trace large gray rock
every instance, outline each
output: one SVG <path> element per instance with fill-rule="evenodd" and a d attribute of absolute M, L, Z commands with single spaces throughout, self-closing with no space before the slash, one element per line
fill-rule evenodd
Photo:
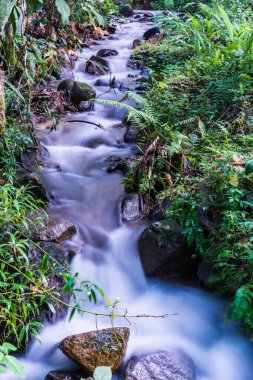
<path fill-rule="evenodd" d="M 156 353 L 152 353 L 139 358 L 134 356 L 128 363 L 126 369 L 125 376 L 125 380 L 196 380 L 196 373 L 194 365 L 192 361 L 183 351 L 173 351 Z"/>
<path fill-rule="evenodd" d="M 54 242 L 59 244 L 66 240 L 70 239 L 76 232 L 76 227 L 69 221 L 58 216 L 53 216 L 48 219 L 44 213 L 36 213 L 34 214 L 28 215 L 28 220 L 30 221 L 28 225 L 28 231 L 24 230 L 24 234 L 28 233 L 26 234 L 34 241 Z"/>
<path fill-rule="evenodd" d="M 133 8 L 130 6 L 132 5 L 126 4 L 124 5 L 123 5 L 120 11 L 120 14 L 125 17 L 132 17 L 134 13 Z"/>
<path fill-rule="evenodd" d="M 124 198 L 122 202 L 122 207 L 121 211 L 122 215 L 122 220 L 125 222 L 133 222 L 138 220 L 141 218 L 141 214 L 139 196 L 138 194 L 130 194 Z"/>
<path fill-rule="evenodd" d="M 70 98 L 71 102 L 77 105 L 78 105 L 83 101 L 88 101 L 96 97 L 96 91 L 90 86 L 84 83 L 71 80 L 72 79 L 66 79 L 60 83 L 58 87 L 58 91 L 65 91 L 68 95 Z"/>
<path fill-rule="evenodd" d="M 64 339 L 60 344 L 60 348 L 64 354 L 81 366 L 86 372 L 92 374 L 97 366 L 108 366 L 112 368 L 113 373 L 117 372 L 120 368 L 124 358 L 130 333 L 129 328 L 107 328 L 109 329 L 98 330 L 81 334 L 70 336 Z"/>
<path fill-rule="evenodd" d="M 193 251 L 188 246 L 186 240 L 182 234 L 182 229 L 174 220 L 164 220 L 153 224 L 146 228 L 141 235 L 138 242 L 140 257 L 146 274 L 151 276 L 168 275 L 184 275 L 193 273 L 196 264 L 192 258 Z"/>

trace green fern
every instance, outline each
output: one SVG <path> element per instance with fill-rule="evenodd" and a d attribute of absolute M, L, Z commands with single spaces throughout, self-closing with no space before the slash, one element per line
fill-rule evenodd
<path fill-rule="evenodd" d="M 148 100 L 133 92 L 128 92 L 126 96 L 120 101 L 109 100 L 105 99 L 96 99 L 97 102 L 123 108 L 127 110 L 128 112 L 127 120 L 140 127 L 140 129 L 143 125 L 143 123 L 150 125 L 155 125 L 159 124 L 159 118 L 156 114 L 156 111 L 152 107 Z M 128 99 L 134 100 L 136 104 L 136 108 L 124 102 Z"/>

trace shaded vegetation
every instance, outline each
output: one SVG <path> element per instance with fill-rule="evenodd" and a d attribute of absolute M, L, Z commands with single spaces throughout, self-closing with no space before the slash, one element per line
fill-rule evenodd
<path fill-rule="evenodd" d="M 151 71 L 145 100 L 134 99 L 146 116 L 136 121 L 141 130 L 140 139 L 141 148 L 145 153 L 133 175 L 126 179 L 125 184 L 130 188 L 139 190 L 149 204 L 169 198 L 171 204 L 166 215 L 176 218 L 182 225 L 189 244 L 196 246 L 196 253 L 216 269 L 222 284 L 218 286 L 218 291 L 231 297 L 229 316 L 239 322 L 242 328 L 252 333 L 253 325 L 253 236 L 252 232 L 253 190 L 253 157 L 252 153 L 253 141 L 252 129 L 253 125 L 253 95 L 252 90 L 253 38 L 251 1 L 210 1 L 203 3 L 194 3 L 194 7 L 187 6 L 187 13 L 176 15 L 169 14 L 160 16 L 158 21 L 162 23 L 163 37 L 153 39 L 137 48 L 134 53 L 134 58 L 142 60 Z M 178 10 L 186 12 L 182 2 L 175 2 Z"/>

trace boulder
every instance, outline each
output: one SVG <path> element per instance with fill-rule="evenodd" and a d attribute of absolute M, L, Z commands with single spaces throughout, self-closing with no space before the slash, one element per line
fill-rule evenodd
<path fill-rule="evenodd" d="M 196 380 L 196 374 L 195 367 L 191 359 L 182 351 L 173 350 L 173 351 L 154 353 L 148 354 L 144 356 L 138 358 L 137 356 L 131 358 L 127 365 L 125 373 L 125 380 Z"/>
<path fill-rule="evenodd" d="M 72 103 L 76 104 L 74 105 L 78 105 L 83 101 L 88 101 L 96 97 L 96 91 L 90 86 L 84 83 L 71 80 L 72 79 L 66 79 L 60 83 L 58 87 L 58 91 L 65 91 L 68 95 Z"/>
<path fill-rule="evenodd" d="M 29 230 L 27 231 L 24 230 L 24 235 L 26 232 L 33 241 L 43 241 L 48 242 L 61 243 L 66 240 L 70 239 L 76 232 L 76 227 L 70 222 L 58 216 L 54 216 L 47 219 L 46 215 L 42 213 L 35 213 L 27 216 L 30 221 L 29 224 Z"/>
<path fill-rule="evenodd" d="M 98 330 L 81 334 L 70 336 L 64 339 L 60 344 L 60 348 L 64 354 L 81 366 L 87 373 L 92 374 L 97 366 L 111 366 L 113 373 L 117 372 L 120 368 L 124 358 L 130 333 L 129 328 L 107 328 L 109 329 Z"/>
<path fill-rule="evenodd" d="M 123 16 L 126 17 L 132 17 L 134 13 L 133 8 L 130 6 L 132 5 L 126 4 L 121 7 L 123 8 L 121 8 L 119 13 Z"/>
<path fill-rule="evenodd" d="M 146 274 L 151 276 L 168 275 L 182 275 L 191 274 L 194 272 L 196 264 L 192 258 L 193 250 L 188 247 L 186 240 L 182 234 L 182 228 L 173 220 L 164 220 L 153 224 L 146 228 L 142 233 L 139 239 L 138 246 L 141 259 Z"/>
<path fill-rule="evenodd" d="M 113 49 L 102 49 L 98 51 L 97 56 L 102 57 L 104 57 L 115 56 L 119 54 L 117 50 Z"/>
<path fill-rule="evenodd" d="M 149 29 L 144 33 L 143 38 L 144 40 L 148 40 L 152 38 L 160 35 L 161 33 L 160 28 L 158 27 L 153 27 Z"/>
<path fill-rule="evenodd" d="M 109 66 L 108 61 L 107 61 L 103 58 L 99 56 L 94 56 L 93 54 L 87 62 L 86 67 L 86 72 L 87 72 L 92 75 L 105 75 L 109 70 Z"/>
<path fill-rule="evenodd" d="M 139 196 L 138 194 L 129 194 L 123 199 L 121 209 L 122 218 L 123 222 L 133 222 L 138 220 L 141 218 L 141 214 Z"/>
<path fill-rule="evenodd" d="M 123 174 L 127 175 L 136 165 L 136 161 L 135 157 L 127 157 L 123 158 L 120 156 L 111 156 L 105 160 L 107 161 L 105 162 L 109 162 L 110 164 L 107 169 L 107 172 L 111 173 L 117 171 L 117 170 L 122 172 Z"/>

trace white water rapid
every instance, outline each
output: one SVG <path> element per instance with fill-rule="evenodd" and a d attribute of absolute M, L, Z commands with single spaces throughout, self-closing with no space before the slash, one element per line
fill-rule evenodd
<path fill-rule="evenodd" d="M 129 326 L 131 331 L 126 360 L 135 353 L 165 350 L 171 348 L 181 348 L 194 361 L 197 371 L 197 380 L 253 380 L 252 348 L 246 339 L 236 335 L 234 327 L 225 321 L 225 302 L 200 289 L 172 284 L 165 284 L 146 278 L 143 272 L 136 247 L 137 239 L 145 225 L 141 222 L 130 225 L 122 223 L 120 213 L 120 205 L 124 195 L 124 188 L 121 183 L 122 177 L 118 172 L 110 173 L 106 170 L 109 164 L 105 161 L 110 155 L 127 156 L 135 154 L 135 146 L 123 142 L 124 129 L 111 128 L 116 124 L 121 123 L 124 113 L 121 109 L 96 103 L 94 111 L 86 112 L 67 116 L 69 120 L 74 119 L 86 120 L 102 124 L 104 129 L 85 123 L 62 121 L 55 132 L 45 135 L 42 141 L 49 152 L 51 161 L 58 164 L 63 171 L 57 172 L 46 169 L 41 174 L 48 193 L 53 194 L 54 200 L 50 206 L 50 212 L 67 218 L 77 226 L 79 232 L 68 244 L 79 251 L 72 260 L 72 273 L 79 272 L 81 278 L 91 280 L 102 288 L 112 301 L 118 296 L 121 301 L 119 308 L 123 310 L 127 309 L 129 314 L 177 314 L 163 319 L 133 319 L 130 326 L 125 319 L 116 319 L 113 324 L 120 326 Z M 57 344 L 66 336 L 111 326 L 111 320 L 101 317 L 97 318 L 87 315 L 75 315 L 70 323 L 67 318 L 55 324 L 47 326 L 41 333 L 42 343 L 34 342 L 26 355 L 20 358 L 27 369 L 27 380 L 43 380 L 49 371 L 58 369 L 75 368 L 74 364 L 57 348 Z M 98 95 L 109 90 L 109 86 L 99 87 L 95 85 L 98 78 L 109 82 L 109 75 L 97 77 L 84 73 L 83 67 L 88 58 L 102 48 L 118 49 L 119 55 L 108 58 L 112 75 L 126 86 L 132 88 L 135 78 L 128 77 L 129 73 L 140 76 L 140 71 L 127 68 L 127 62 L 130 56 L 134 39 L 142 37 L 144 31 L 150 27 L 150 23 L 141 23 L 130 19 L 127 23 L 119 23 L 116 34 L 98 42 L 89 49 L 85 49 L 75 67 L 75 79 L 89 84 L 95 87 Z M 121 99 L 125 94 L 117 89 L 101 97 L 109 99 Z M 97 306 L 87 303 L 87 309 L 109 312 L 102 304 Z M 6 380 L 17 380 L 16 376 L 1 374 L 0 378 Z M 123 372 L 119 378 L 123 379 Z"/>

